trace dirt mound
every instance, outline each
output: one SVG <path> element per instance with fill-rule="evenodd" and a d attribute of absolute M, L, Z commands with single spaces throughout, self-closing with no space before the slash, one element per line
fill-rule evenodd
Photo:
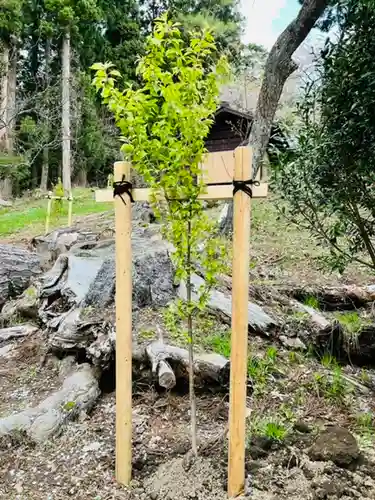
<path fill-rule="evenodd" d="M 199 457 L 188 467 L 187 463 L 186 458 L 177 458 L 161 465 L 152 476 L 145 481 L 144 486 L 149 498 L 156 500 L 189 500 L 193 499 L 200 500 L 223 500 L 227 498 L 224 487 L 225 483 L 220 470 L 216 468 L 210 460 L 205 458 Z"/>

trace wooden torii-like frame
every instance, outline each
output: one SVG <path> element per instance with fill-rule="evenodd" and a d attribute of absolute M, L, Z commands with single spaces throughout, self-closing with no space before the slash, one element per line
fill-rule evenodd
<path fill-rule="evenodd" d="M 245 472 L 246 399 L 247 373 L 249 263 L 251 198 L 242 190 L 238 190 L 233 196 L 233 186 L 218 182 L 217 185 L 208 185 L 205 192 L 198 197 L 204 200 L 234 200 L 232 290 L 232 320 L 230 385 L 229 440 L 228 473 L 228 497 L 235 497 L 244 490 Z M 120 484 L 129 485 L 131 478 L 132 436 L 132 250 L 131 246 L 132 210 L 129 195 L 123 194 L 124 202 L 118 195 L 114 200 L 115 208 L 116 252 L 116 479 Z M 245 181 L 251 178 L 252 150 L 246 147 L 238 147 L 234 153 L 234 180 Z M 128 162 L 116 162 L 114 166 L 114 181 L 130 181 L 131 167 Z M 146 188 L 136 188 L 131 190 L 133 201 L 149 201 L 152 190 Z M 113 200 L 113 189 L 96 190 L 96 202 L 108 202 Z M 252 186 L 253 198 L 266 198 L 268 189 L 267 183 Z M 215 166 L 211 161 L 211 169 Z"/>

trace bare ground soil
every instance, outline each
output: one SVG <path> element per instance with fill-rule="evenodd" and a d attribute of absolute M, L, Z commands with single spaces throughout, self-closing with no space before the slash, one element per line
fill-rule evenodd
<path fill-rule="evenodd" d="M 116 486 L 115 478 L 115 397 L 109 374 L 102 382 L 103 394 L 92 413 L 66 425 L 61 435 L 43 445 L 33 445 L 21 435 L 14 442 L 0 442 L 0 500 L 61 500 L 71 498 L 86 500 L 196 499 L 224 500 L 226 491 L 228 395 L 225 391 L 215 394 L 207 393 L 198 395 L 198 423 L 201 452 L 198 461 L 190 462 L 190 420 L 188 395 L 183 391 L 170 393 L 156 391 L 152 386 L 135 384 L 133 394 L 133 463 L 134 479 L 130 490 Z M 328 370 L 315 360 L 305 357 L 291 359 L 288 351 L 278 350 L 276 362 L 264 381 L 257 380 L 255 391 L 249 387 L 248 408 L 248 442 L 246 462 L 249 498 L 263 500 L 374 499 L 375 495 L 375 459 L 373 430 L 358 429 L 356 417 L 360 412 L 375 411 L 373 392 L 361 386 L 361 371 L 352 367 L 345 368 L 344 375 L 358 383 L 358 387 L 349 383 L 342 398 L 332 399 L 315 387 L 317 374 L 324 375 Z M 43 341 L 37 336 L 15 345 L 11 357 L 1 364 L 2 372 L 7 371 L 6 383 L 2 382 L 0 398 L 0 415 L 35 404 L 58 384 L 58 360 L 49 356 L 43 365 Z M 330 462 L 312 462 L 306 454 L 320 428 L 333 423 L 347 428 L 355 433 L 362 450 L 362 462 L 350 470 L 339 467 Z M 284 423 L 288 436 L 264 444 L 257 423 L 267 420 Z M 255 338 L 249 345 L 254 355 L 264 354 L 271 344 Z M 375 373 L 368 369 L 367 377 L 375 380 Z"/>
<path fill-rule="evenodd" d="M 113 374 L 102 380 L 103 394 L 92 413 L 66 425 L 62 434 L 44 445 L 33 445 L 20 435 L 15 442 L 0 442 L 0 500 L 60 500 L 74 498 L 81 500 L 186 500 L 223 500 L 226 495 L 228 393 L 207 393 L 198 395 L 198 424 L 201 449 L 199 460 L 190 462 L 190 420 L 188 395 L 184 391 L 169 393 L 157 392 L 153 386 L 135 384 L 133 395 L 133 464 L 134 478 L 131 489 L 120 488 L 115 481 L 115 400 Z M 259 500 L 324 500 L 375 499 L 375 429 L 373 423 L 364 424 L 357 416 L 375 413 L 375 370 L 344 366 L 337 385 L 333 387 L 334 366 L 325 366 L 309 356 L 277 348 L 275 360 L 267 367 L 256 369 L 249 381 L 248 412 L 248 440 L 246 464 L 248 498 Z M 289 225 L 277 223 L 273 208 L 266 204 L 258 204 L 253 225 L 251 278 L 267 303 L 270 289 L 317 284 L 372 283 L 368 271 L 352 266 L 344 276 L 332 275 L 320 267 L 320 250 L 306 233 L 299 233 Z M 61 383 L 58 374 L 59 361 L 49 356 L 44 364 L 45 344 L 41 334 L 14 344 L 14 350 L 0 358 L 0 416 L 35 405 Z M 333 424 L 342 426 L 353 432 L 360 444 L 362 460 L 350 470 L 339 467 L 331 462 L 312 462 L 307 451 L 322 427 Z M 156 326 L 163 328 L 162 312 L 146 311 L 137 320 L 135 331 L 139 341 L 151 339 Z M 103 237 L 113 235 L 113 217 L 109 212 L 76 219 L 77 225 L 103 230 Z M 248 346 L 255 359 L 268 359 L 271 342 L 263 338 L 252 338 Z M 287 434 L 264 442 L 264 423 L 278 423 Z M 206 322 L 201 328 L 203 338 L 208 332 L 222 334 L 224 339 L 229 329 L 214 322 Z M 31 234 L 23 233 L 4 241 L 27 245 Z M 184 343 L 184 338 L 172 337 L 173 343 Z"/>

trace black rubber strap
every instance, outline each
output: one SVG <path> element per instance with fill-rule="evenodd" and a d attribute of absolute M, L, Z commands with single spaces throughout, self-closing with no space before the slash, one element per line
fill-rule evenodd
<path fill-rule="evenodd" d="M 242 191 L 248 195 L 251 199 L 253 197 L 252 186 L 259 186 L 261 182 L 250 179 L 248 180 L 233 180 L 233 187 L 234 185 L 233 193 L 233 197 L 237 192 Z"/>
<path fill-rule="evenodd" d="M 125 176 L 124 175 L 121 181 L 117 181 L 113 183 L 113 197 L 119 196 L 125 205 L 126 205 L 126 203 L 122 195 L 126 193 L 129 197 L 131 202 L 132 202 L 133 204 L 134 200 L 132 196 L 132 183 L 128 181 L 125 180 Z"/>
<path fill-rule="evenodd" d="M 232 185 L 234 186 L 233 193 L 233 197 L 238 191 L 242 191 L 245 192 L 248 196 L 252 198 L 253 195 L 251 186 L 260 186 L 260 182 L 255 180 L 250 179 L 248 180 L 233 180 L 233 182 L 210 183 L 206 185 L 208 186 L 215 186 Z"/>

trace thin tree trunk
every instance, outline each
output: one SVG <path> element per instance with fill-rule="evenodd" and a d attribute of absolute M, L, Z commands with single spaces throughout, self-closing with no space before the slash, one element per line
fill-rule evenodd
<path fill-rule="evenodd" d="M 269 54 L 266 64 L 262 85 L 258 99 L 257 105 L 249 139 L 249 144 L 253 149 L 253 158 L 252 167 L 254 180 L 262 163 L 268 145 L 272 124 L 277 108 L 286 80 L 297 68 L 296 63 L 292 60 L 292 56 L 310 32 L 329 4 L 329 0 L 304 0 L 300 10 L 297 16 L 277 39 Z"/>
<path fill-rule="evenodd" d="M 1 87 L 0 106 L 0 149 L 7 150 L 7 145 L 6 143 L 8 119 L 7 120 L 8 110 L 8 88 L 9 66 L 9 56 L 10 50 L 7 44 L 3 43 L 0 64 Z"/>
<path fill-rule="evenodd" d="M 190 400 L 191 422 L 191 429 L 192 451 L 195 456 L 198 454 L 197 443 L 197 433 L 196 410 L 196 401 L 194 385 L 194 370 L 193 331 L 191 305 L 192 300 L 191 279 L 191 223 L 189 220 L 187 230 L 187 281 L 186 285 L 187 291 L 187 299 L 188 313 L 187 322 L 189 342 L 189 390 Z"/>
<path fill-rule="evenodd" d="M 363 221 L 357 203 L 350 203 L 352 210 L 354 221 L 358 227 L 368 253 L 370 257 L 375 269 L 375 250 L 367 230 Z"/>
<path fill-rule="evenodd" d="M 77 176 L 76 178 L 77 185 L 83 188 L 87 187 L 87 172 L 85 168 L 83 166 L 79 171 Z"/>
<path fill-rule="evenodd" d="M 1 66 L 2 75 L 1 82 L 1 98 L 0 148 L 10 155 L 13 151 L 13 147 L 12 126 L 14 130 L 16 77 L 16 72 L 17 54 L 14 48 L 11 52 L 10 45 L 4 43 Z M 11 177 L 0 178 L 0 198 L 10 199 L 12 196 L 13 187 Z"/>
<path fill-rule="evenodd" d="M 50 88 L 49 90 L 50 82 L 50 70 L 51 48 L 51 40 L 49 37 L 46 41 L 45 50 L 45 82 L 47 101 L 46 99 L 45 123 L 46 135 L 45 139 L 48 145 L 49 139 L 49 107 L 50 101 L 49 96 Z M 40 189 L 47 192 L 49 169 L 49 148 L 46 144 L 43 149 L 43 158 Z"/>
<path fill-rule="evenodd" d="M 65 196 L 71 196 L 71 151 L 70 128 L 70 34 L 68 30 L 64 35 L 62 53 L 62 174 Z"/>
<path fill-rule="evenodd" d="M 11 50 L 10 57 L 9 71 L 8 84 L 8 135 L 8 153 L 10 154 L 14 153 L 15 147 L 15 136 L 16 114 L 16 99 L 17 77 L 17 72 L 18 50 L 17 46 L 13 45 Z"/>
<path fill-rule="evenodd" d="M 233 231 L 233 201 L 230 201 L 224 205 L 222 212 L 220 216 L 219 225 L 219 232 L 229 238 L 231 238 Z"/>

